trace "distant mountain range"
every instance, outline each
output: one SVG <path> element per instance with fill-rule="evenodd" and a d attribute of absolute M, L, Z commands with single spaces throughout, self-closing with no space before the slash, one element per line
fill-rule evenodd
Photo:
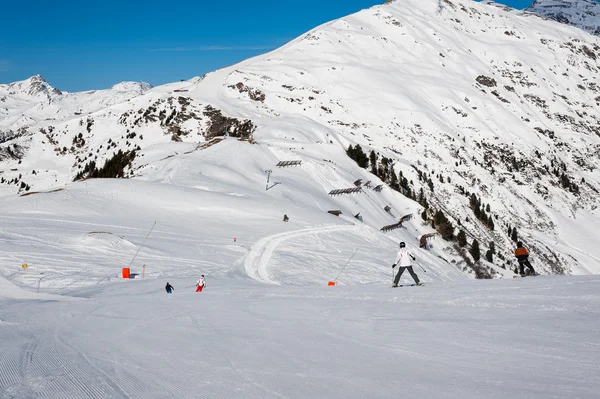
<path fill-rule="evenodd" d="M 569 25 L 575 26 L 596 36 L 600 36 L 600 2 L 592 0 L 537 0 L 526 10 L 541 16 Z"/>

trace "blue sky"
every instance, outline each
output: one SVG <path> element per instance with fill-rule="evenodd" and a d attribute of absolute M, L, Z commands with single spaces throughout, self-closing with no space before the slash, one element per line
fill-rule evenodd
<path fill-rule="evenodd" d="M 151 0 L 107 0 L 88 4 L 84 1 L 62 0 L 58 1 L 36 0 L 26 1 L 4 1 L 0 18 L 0 84 L 20 80 L 39 73 L 54 86 L 63 90 L 72 91 L 107 88 L 121 81 L 145 81 L 155 85 L 190 78 L 276 48 L 318 25 L 382 2 L 371 0 L 238 0 L 214 1 L 182 0 L 170 2 Z M 532 0 L 498 0 L 515 7 L 522 8 L 528 5 Z"/>

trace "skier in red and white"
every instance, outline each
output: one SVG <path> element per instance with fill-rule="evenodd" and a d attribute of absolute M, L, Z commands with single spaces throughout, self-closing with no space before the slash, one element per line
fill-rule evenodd
<path fill-rule="evenodd" d="M 202 276 L 198 279 L 196 286 L 197 286 L 196 292 L 202 292 L 203 289 L 206 285 L 204 275 L 200 275 Z"/>
<path fill-rule="evenodd" d="M 400 249 L 397 255 L 396 261 L 391 268 L 395 268 L 398 264 L 399 270 L 394 280 L 393 287 L 397 287 L 401 277 L 404 271 L 407 270 L 410 274 L 414 280 L 417 285 L 421 285 L 419 280 L 411 265 L 411 257 L 413 261 L 416 259 L 412 254 L 406 247 L 405 242 L 400 242 Z"/>

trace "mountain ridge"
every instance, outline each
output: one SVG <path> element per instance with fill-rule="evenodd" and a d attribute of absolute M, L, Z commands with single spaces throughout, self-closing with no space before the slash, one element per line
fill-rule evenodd
<path fill-rule="evenodd" d="M 528 11 L 552 20 L 577 27 L 593 35 L 600 36 L 600 2 L 592 0 L 535 0 L 531 6 L 526 9 Z"/>

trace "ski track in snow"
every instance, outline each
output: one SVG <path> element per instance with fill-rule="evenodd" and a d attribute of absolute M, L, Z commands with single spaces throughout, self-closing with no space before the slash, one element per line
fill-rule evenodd
<path fill-rule="evenodd" d="M 271 284 L 281 284 L 275 280 L 272 274 L 268 272 L 269 261 L 275 250 L 280 244 L 291 239 L 298 238 L 307 235 L 317 235 L 315 234 L 357 230 L 358 228 L 353 225 L 342 226 L 338 225 L 326 226 L 304 229 L 288 232 L 280 233 L 265 237 L 255 242 L 244 260 L 244 264 L 246 272 L 249 276 L 256 280 Z"/>

